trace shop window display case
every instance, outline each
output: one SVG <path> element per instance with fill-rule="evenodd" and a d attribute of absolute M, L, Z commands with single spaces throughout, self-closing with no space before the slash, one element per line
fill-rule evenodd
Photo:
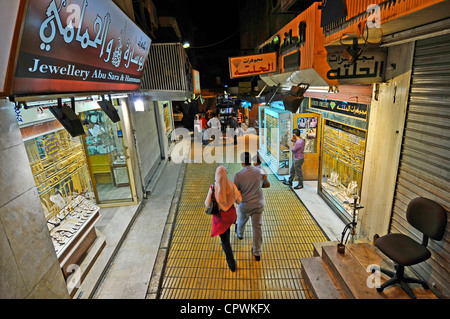
<path fill-rule="evenodd" d="M 166 154 L 170 154 L 170 152 L 174 144 L 174 138 L 172 133 L 173 133 L 175 128 L 171 102 L 167 101 L 157 101 L 160 106 L 160 110 L 164 121 L 165 141 L 164 140 Z"/>
<path fill-rule="evenodd" d="M 266 108 L 264 117 L 265 135 L 265 144 L 266 148 L 265 151 L 260 153 L 264 160 L 275 175 L 281 180 L 283 176 L 289 174 L 290 160 L 290 150 L 289 146 L 291 142 L 290 139 L 292 130 L 291 121 L 291 114 L 290 112 L 274 108 Z"/>
<path fill-rule="evenodd" d="M 323 196 L 330 201 L 342 214 L 346 219 L 351 219 L 353 212 L 352 208 L 345 202 L 352 203 L 355 196 L 359 197 L 362 183 L 366 141 L 366 131 L 340 123 L 325 119 L 323 131 L 323 147 L 322 152 L 321 175 L 320 190 Z"/>
<path fill-rule="evenodd" d="M 265 116 L 265 110 L 269 107 L 265 105 L 260 105 L 258 110 L 259 114 L 259 119 L 258 117 L 259 125 L 259 148 L 260 152 L 266 152 L 266 135 L 265 120 L 264 122 Z"/>
<path fill-rule="evenodd" d="M 66 278 L 69 274 L 65 266 L 77 263 L 97 237 L 94 226 L 99 217 L 99 207 L 95 205 L 92 199 L 94 195 L 81 137 L 71 137 L 65 129 L 60 128 L 42 135 L 25 140 L 25 146 L 37 189 L 54 247 Z"/>

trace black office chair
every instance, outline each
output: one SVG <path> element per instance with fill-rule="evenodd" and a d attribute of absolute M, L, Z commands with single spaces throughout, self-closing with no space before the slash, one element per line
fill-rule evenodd
<path fill-rule="evenodd" d="M 382 292 L 386 287 L 394 284 L 399 283 L 402 288 L 411 298 L 415 299 L 416 297 L 407 283 L 417 283 L 422 285 L 425 289 L 429 289 L 428 285 L 423 281 L 418 279 L 405 276 L 404 271 L 405 266 L 415 265 L 424 261 L 431 257 L 431 252 L 426 248 L 429 238 L 436 240 L 442 240 L 446 228 L 447 218 L 446 210 L 439 204 L 429 199 L 418 197 L 410 201 L 406 211 L 406 217 L 408 222 L 419 231 L 423 233 L 423 239 L 421 244 L 420 244 L 406 235 L 395 233 L 388 234 L 379 238 L 375 241 L 375 245 L 388 257 L 395 263 L 395 273 L 385 269 L 379 269 L 391 278 L 377 288 L 377 292 Z"/>

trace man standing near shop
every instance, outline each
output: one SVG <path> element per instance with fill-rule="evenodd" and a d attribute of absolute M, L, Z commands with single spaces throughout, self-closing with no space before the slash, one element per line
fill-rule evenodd
<path fill-rule="evenodd" d="M 289 181 L 283 181 L 283 184 L 291 186 L 296 176 L 299 184 L 293 188 L 297 190 L 303 188 L 303 177 L 302 166 L 304 162 L 304 158 L 305 140 L 300 137 L 300 129 L 293 129 L 293 135 L 291 139 L 293 143 L 292 151 L 294 160 L 294 162 L 291 167 Z"/>
<path fill-rule="evenodd" d="M 241 154 L 241 161 L 243 169 L 235 175 L 234 182 L 240 192 L 241 192 L 242 200 L 238 207 L 239 213 L 236 228 L 236 232 L 239 239 L 242 239 L 246 223 L 251 218 L 252 222 L 253 240 L 252 253 L 257 261 L 259 261 L 261 257 L 262 227 L 262 215 L 265 205 L 265 201 L 262 189 L 263 182 L 263 178 L 259 169 L 252 166 L 251 160 L 251 156 L 249 152 L 245 152 Z"/>

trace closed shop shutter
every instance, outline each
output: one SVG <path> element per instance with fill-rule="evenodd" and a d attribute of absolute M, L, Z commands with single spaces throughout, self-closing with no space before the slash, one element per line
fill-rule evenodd
<path fill-rule="evenodd" d="M 409 101 L 404 134 L 390 229 L 391 233 L 402 233 L 413 238 L 418 242 L 422 242 L 422 234 L 410 225 L 406 219 L 406 208 L 411 199 L 420 196 L 431 199 L 439 203 L 449 211 L 450 205 L 450 98 L 450 34 L 417 41 L 415 51 Z M 447 223 L 447 231 L 443 240 L 439 242 L 430 240 L 428 247 L 432 252 L 432 257 L 428 261 L 412 267 L 415 272 L 433 286 L 436 285 L 436 291 L 441 293 L 448 298 L 450 294 L 449 269 L 450 254 L 449 231 L 449 223 Z"/>

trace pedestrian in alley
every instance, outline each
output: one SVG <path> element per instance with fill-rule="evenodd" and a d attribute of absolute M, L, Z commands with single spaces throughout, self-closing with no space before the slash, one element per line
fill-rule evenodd
<path fill-rule="evenodd" d="M 205 202 L 205 206 L 208 207 L 211 201 L 212 195 L 217 202 L 219 209 L 219 213 L 212 216 L 212 228 L 211 237 L 220 236 L 223 250 L 225 254 L 228 266 L 233 273 L 236 269 L 236 264 L 230 242 L 230 226 L 235 223 L 237 218 L 236 210 L 234 205 L 235 201 L 237 204 L 241 203 L 241 195 L 236 186 L 227 176 L 227 170 L 225 166 L 219 166 L 216 170 L 215 177 L 215 181 L 214 185 L 211 185 Z M 214 187 L 214 195 L 211 193 Z"/>
<path fill-rule="evenodd" d="M 237 110 L 237 114 L 238 126 L 241 127 L 243 122 L 243 114 L 239 108 Z"/>
<path fill-rule="evenodd" d="M 262 163 L 259 154 L 258 154 L 253 157 L 253 164 L 255 168 L 259 169 L 263 178 L 263 183 L 262 188 L 269 188 L 270 186 L 270 182 L 268 181 L 267 172 L 261 164 Z"/>
<path fill-rule="evenodd" d="M 300 129 L 293 129 L 293 135 L 291 139 L 293 146 L 291 150 L 293 154 L 294 162 L 291 167 L 290 172 L 289 181 L 284 181 L 282 183 L 291 187 L 296 176 L 298 180 L 298 184 L 293 189 L 299 189 L 303 188 L 303 174 L 302 167 L 304 162 L 304 158 L 305 140 L 300 137 Z"/>
<path fill-rule="evenodd" d="M 221 114 L 215 113 L 211 119 L 207 122 L 207 125 L 213 129 L 216 129 L 220 131 L 221 129 L 220 115 Z"/>
<path fill-rule="evenodd" d="M 205 132 L 207 128 L 207 121 L 205 117 L 205 113 L 202 113 L 200 119 L 201 128 L 202 134 L 202 143 L 203 145 L 207 145 L 208 143 L 207 134 L 205 134 Z"/>
<path fill-rule="evenodd" d="M 214 136 L 214 140 L 217 144 L 217 141 L 219 141 L 219 137 L 221 136 L 215 136 L 221 134 L 221 127 L 220 114 L 218 113 L 214 113 L 212 118 L 207 122 L 207 124 L 210 128 L 210 134 L 208 134 L 208 138 L 210 138 L 213 134 Z"/>
<path fill-rule="evenodd" d="M 253 240 L 252 253 L 257 261 L 259 261 L 261 257 L 262 227 L 262 215 L 265 205 L 265 201 L 262 189 L 263 182 L 263 178 L 259 169 L 252 166 L 251 160 L 251 156 L 249 152 L 245 152 L 241 154 L 241 161 L 243 169 L 235 175 L 234 182 L 240 192 L 241 192 L 242 200 L 238 207 L 239 213 L 237 225 L 235 230 L 239 239 L 242 239 L 245 227 L 247 222 L 251 218 L 252 222 Z"/>
<path fill-rule="evenodd" d="M 230 128 L 232 128 L 234 143 L 234 145 L 237 145 L 237 134 L 236 130 L 238 127 L 238 121 L 235 113 L 232 113 L 230 120 Z"/>

